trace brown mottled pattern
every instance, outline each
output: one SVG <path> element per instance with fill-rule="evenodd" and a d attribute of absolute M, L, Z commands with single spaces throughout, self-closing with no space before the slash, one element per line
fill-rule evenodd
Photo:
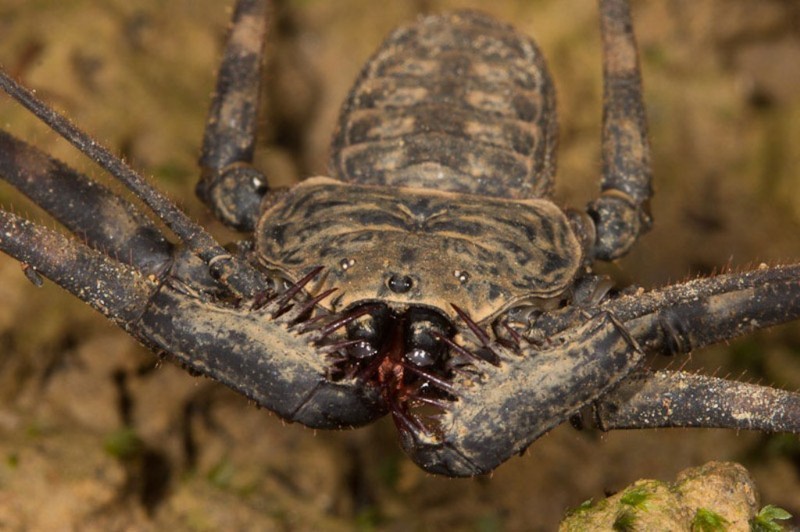
<path fill-rule="evenodd" d="M 324 265 L 326 274 L 314 293 L 333 287 L 339 289 L 330 304 L 335 308 L 344 308 L 355 302 L 379 300 L 400 306 L 417 305 L 434 307 L 452 315 L 451 302 L 461 307 L 477 320 L 489 318 L 526 298 L 557 296 L 569 286 L 581 262 L 580 248 L 563 211 L 546 199 L 509 200 L 430 190 L 351 185 L 325 178 L 314 178 L 297 185 L 267 212 L 257 230 L 257 253 L 265 266 L 281 271 L 294 282 L 313 266 Z M 413 280 L 413 287 L 406 293 L 394 293 L 387 288 L 387 281 L 392 275 L 407 276 Z"/>
<path fill-rule="evenodd" d="M 554 90 L 542 56 L 534 43 L 508 26 L 477 12 L 458 12 L 424 18 L 416 24 L 396 30 L 366 65 L 344 105 L 332 149 L 331 172 L 340 179 L 357 183 L 426 188 L 512 198 L 548 197 L 552 189 L 557 133 Z"/>

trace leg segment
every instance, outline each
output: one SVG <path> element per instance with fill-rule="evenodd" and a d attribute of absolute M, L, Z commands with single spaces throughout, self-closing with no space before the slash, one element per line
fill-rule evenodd
<path fill-rule="evenodd" d="M 91 248 L 50 229 L 38 226 L 7 211 L 0 210 L 0 250 L 8 254 L 49 278 L 87 303 L 126 330 L 131 331 L 134 323 L 140 316 L 158 285 L 131 266 L 118 262 Z"/>
<path fill-rule="evenodd" d="M 40 206 L 91 247 L 134 267 L 146 274 L 158 274 L 167 268 L 172 256 L 173 247 L 153 222 L 145 216 L 131 203 L 115 195 L 109 190 L 7 133 L 0 130 L 0 176 Z"/>
<path fill-rule="evenodd" d="M 627 380 L 611 393 L 596 403 L 597 424 L 604 430 L 640 428 L 682 427 L 728 428 L 772 432 L 785 432 L 800 433 L 800 394 L 768 387 L 682 372 L 660 371 Z"/>
<path fill-rule="evenodd" d="M 643 102 L 640 71 L 628 0 L 600 0 L 600 14 L 603 49 L 604 100 L 602 142 L 602 180 L 600 197 L 589 206 L 589 212 L 596 224 L 595 257 L 602 260 L 613 260 L 623 255 L 632 247 L 639 235 L 649 229 L 652 222 L 647 201 L 652 196 L 650 160 L 645 111 Z"/>
<path fill-rule="evenodd" d="M 541 339 L 549 338 L 585 320 L 584 313 L 608 312 L 616 317 L 645 352 L 666 355 L 683 354 L 705 346 L 726 341 L 768 327 L 800 319 L 800 264 L 771 267 L 765 266 L 749 271 L 702 278 L 641 293 L 637 291 L 631 294 L 607 298 L 593 310 L 575 306 L 534 317 L 527 323 L 527 329 L 518 331 L 521 335 Z"/>
<path fill-rule="evenodd" d="M 202 174 L 196 189 L 198 195 L 223 223 L 241 231 L 253 231 L 258 217 L 261 200 L 267 189 L 266 177 L 251 166 L 256 140 L 259 95 L 261 87 L 263 50 L 266 31 L 266 0 L 239 0 L 236 7 L 207 122 L 200 160 Z"/>
<path fill-rule="evenodd" d="M 611 301 L 602 307 L 616 316 L 646 352 L 667 354 L 686 353 L 704 346 L 729 340 L 767 327 L 800 319 L 800 264 L 770 268 L 765 267 L 742 273 L 721 275 L 671 286 L 640 295 L 622 297 Z"/>
<path fill-rule="evenodd" d="M 683 354 L 705 346 L 722 342 L 768 327 L 800 319 L 800 264 L 769 268 L 765 266 L 750 271 L 699 279 L 647 292 L 610 298 L 592 312 L 607 312 L 621 322 L 624 329 L 645 353 L 669 355 Z M 633 373 L 617 387 L 594 402 L 599 426 L 604 429 L 666 427 L 715 427 L 800 433 L 800 394 L 767 387 L 680 372 Z M 562 333 L 581 321 L 584 310 L 573 307 L 567 311 L 537 318 L 530 326 L 545 338 Z"/>
<path fill-rule="evenodd" d="M 645 351 L 666 354 L 687 353 L 694 349 L 728 340 L 760 329 L 800 318 L 800 265 L 770 268 L 764 267 L 752 271 L 697 280 L 636 296 L 623 297 L 606 305 L 605 309 L 615 314 Z M 633 377 L 595 403 L 598 422 L 602 429 L 668 427 L 712 427 L 800 433 L 800 394 L 772 388 L 682 372 L 662 371 Z"/>
<path fill-rule="evenodd" d="M 151 185 L 123 161 L 74 125 L 70 121 L 47 106 L 30 91 L 17 83 L 0 69 L 0 88 L 29 110 L 52 129 L 107 171 L 146 204 L 186 245 L 189 250 L 203 261 L 216 279 L 234 294 L 243 297 L 252 297 L 264 287 L 267 281 L 256 269 L 246 262 L 230 255 L 206 230 L 194 222 L 170 200 Z"/>

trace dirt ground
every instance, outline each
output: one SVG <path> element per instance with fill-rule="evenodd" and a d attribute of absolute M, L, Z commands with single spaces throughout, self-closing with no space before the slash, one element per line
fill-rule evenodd
<path fill-rule="evenodd" d="M 679 470 L 713 460 L 738 460 L 752 472 L 764 500 L 800 516 L 800 442 L 797 437 L 712 430 L 669 430 L 602 433 L 559 427 L 485 479 L 451 480 L 424 474 L 401 454 L 389 421 L 356 431 L 316 432 L 281 421 L 212 382 L 163 364 L 94 312 L 49 283 L 39 290 L 27 282 L 16 262 L 0 256 L 0 530 L 313 530 L 552 530 L 568 508 L 615 491 L 640 478 L 672 479 Z M 621 283 L 651 287 L 732 268 L 800 260 L 800 5 L 794 0 L 651 0 L 632 3 L 641 48 L 655 172 L 654 229 L 628 257 L 607 268 Z M 0 64 L 141 170 L 223 240 L 231 238 L 194 197 L 195 161 L 229 10 L 220 0 L 1 0 L 0 5 Z M 596 193 L 599 170 L 600 62 L 596 6 L 594 0 L 388 0 L 284 0 L 270 42 L 270 86 L 260 164 L 277 183 L 326 172 L 327 147 L 339 105 L 362 64 L 390 30 L 423 12 L 476 6 L 510 22 L 539 41 L 557 84 L 561 127 L 559 202 L 581 207 Z M 800 327 L 794 324 L 701 352 L 672 365 L 795 389 L 800 388 Z M 0 98 L 0 125 L 102 181 L 102 173 L 7 98 Z M 6 187 L 0 187 L 0 204 L 33 217 L 42 215 Z"/>

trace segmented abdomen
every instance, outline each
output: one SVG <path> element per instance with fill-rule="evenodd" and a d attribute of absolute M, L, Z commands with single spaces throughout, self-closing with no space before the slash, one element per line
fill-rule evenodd
<path fill-rule="evenodd" d="M 555 149 L 557 134 L 554 91 L 544 60 L 535 43 L 508 26 L 477 12 L 458 12 L 421 19 L 418 23 L 396 30 L 366 65 L 345 102 L 332 146 L 331 171 L 340 180 L 365 184 L 419 187 L 504 197 L 546 197 L 550 194 L 555 168 Z"/>

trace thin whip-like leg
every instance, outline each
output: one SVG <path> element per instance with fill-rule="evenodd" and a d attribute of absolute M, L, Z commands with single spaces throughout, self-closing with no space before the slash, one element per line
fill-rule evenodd
<path fill-rule="evenodd" d="M 267 282 L 260 273 L 248 263 L 232 256 L 203 228 L 194 222 L 170 200 L 151 185 L 123 161 L 74 125 L 69 120 L 46 105 L 29 90 L 21 86 L 5 72 L 0 69 L 0 88 L 29 110 L 51 128 L 106 170 L 145 203 L 186 245 L 196 256 L 200 257 L 219 280 L 232 291 L 240 296 L 251 297 L 263 289 Z"/>
<path fill-rule="evenodd" d="M 45 154 L 36 148 L 0 130 L 0 179 L 4 179 L 32 200 L 90 246 L 124 263 L 133 265 L 145 274 L 159 274 L 167 268 L 172 258 L 173 246 L 164 236 L 156 225 L 130 202 L 114 194 L 108 189 Z"/>
<path fill-rule="evenodd" d="M 652 194 L 649 146 L 639 63 L 628 0 L 599 0 L 603 51 L 604 98 L 602 140 L 602 180 L 600 197 L 589 206 L 589 212 L 596 224 L 595 259 L 612 260 L 623 255 L 634 245 L 639 235 L 648 229 L 652 223 L 648 203 Z"/>
<path fill-rule="evenodd" d="M 615 316 L 646 353 L 670 355 L 683 354 L 705 346 L 726 341 L 768 327 L 800 319 L 800 264 L 773 267 L 762 267 L 748 271 L 697 279 L 648 291 L 638 291 L 625 295 L 610 297 L 595 307 L 582 308 L 575 306 L 537 316 L 528 325 L 528 331 L 519 331 L 524 335 L 535 333 L 537 338 L 548 338 L 584 321 L 586 313 L 608 312 Z"/>
<path fill-rule="evenodd" d="M 39 226 L 14 214 L 0 209 L 0 250 L 35 269 L 90 305 L 123 328 L 131 332 L 133 324 L 140 316 L 150 298 L 156 292 L 157 284 L 135 268 L 117 261 L 54 230 Z"/>
<path fill-rule="evenodd" d="M 692 427 L 721 428 L 800 433 L 800 394 L 770 387 L 677 371 L 660 371 L 635 376 L 625 381 L 611 393 L 596 403 L 597 424 L 604 430 L 669 427 Z"/>
<path fill-rule="evenodd" d="M 699 279 L 609 301 L 600 308 L 612 313 L 625 324 L 626 328 L 644 350 L 651 353 L 676 354 L 686 353 L 704 346 L 726 341 L 764 328 L 800 319 L 800 264 L 768 268 L 764 267 L 741 273 L 734 273 Z"/>
<path fill-rule="evenodd" d="M 668 354 L 687 353 L 696 348 L 728 340 L 763 328 L 800 319 L 800 264 L 700 279 L 635 296 L 624 297 L 606 304 L 605 309 L 621 319 L 630 333 L 647 352 Z M 768 387 L 673 371 L 663 371 L 633 376 L 596 403 L 599 424 L 603 429 L 666 427 L 715 427 L 800 433 L 800 394 Z"/>
<path fill-rule="evenodd" d="M 259 214 L 261 200 L 267 189 L 267 182 L 262 173 L 251 166 L 256 142 L 259 94 L 261 89 L 263 53 L 267 22 L 267 0 L 240 0 L 236 7 L 223 58 L 218 74 L 217 83 L 206 125 L 200 161 L 202 175 L 195 191 L 222 222 L 240 231 L 253 231 Z"/>

